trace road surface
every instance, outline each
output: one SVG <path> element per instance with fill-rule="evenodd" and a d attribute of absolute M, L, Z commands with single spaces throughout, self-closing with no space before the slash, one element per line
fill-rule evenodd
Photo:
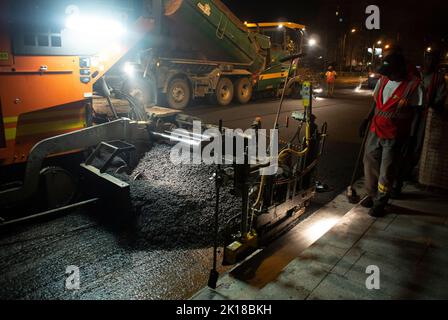
<path fill-rule="evenodd" d="M 211 264 L 211 249 L 209 245 L 195 248 L 160 248 L 135 246 L 131 234 L 110 229 L 97 220 L 92 213 L 82 212 L 74 212 L 67 215 L 16 228 L 0 235 L 0 299 L 183 299 L 189 297 L 206 284 Z M 321 98 L 314 102 L 314 113 L 319 124 L 327 121 L 329 133 L 326 148 L 319 167 L 319 179 L 330 187 L 329 192 L 320 194 L 314 199 L 308 214 L 329 201 L 348 185 L 360 142 L 357 133 L 359 123 L 367 113 L 369 105 L 369 92 L 346 87 L 336 89 L 336 97 L 331 99 Z M 250 126 L 256 116 L 261 116 L 264 129 L 272 127 L 276 111 L 278 100 L 262 100 L 244 106 L 236 105 L 225 107 L 199 105 L 191 107 L 186 113 L 201 117 L 205 122 L 216 123 L 222 118 L 226 127 L 243 129 Z M 301 100 L 286 100 L 280 118 L 280 124 L 284 124 L 286 116 L 293 111 L 301 108 Z M 290 245 L 287 233 L 265 250 L 267 255 L 275 251 L 276 247 Z M 75 275 L 68 266 L 74 266 L 79 269 L 79 289 L 68 290 L 66 285 L 77 285 L 69 275 Z M 284 129 L 281 135 L 286 136 L 291 135 L 293 129 Z M 286 264 L 288 257 L 279 264 Z"/>

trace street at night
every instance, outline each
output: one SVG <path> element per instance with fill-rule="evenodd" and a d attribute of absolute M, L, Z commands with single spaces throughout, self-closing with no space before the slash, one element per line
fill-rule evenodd
<path fill-rule="evenodd" d="M 78 212 L 46 222 L 40 223 L 36 226 L 27 226 L 17 229 L 1 238 L 2 269 L 1 296 L 15 299 L 187 299 L 206 285 L 212 257 L 210 247 L 189 249 L 187 239 L 185 248 L 143 248 L 133 245 L 133 230 L 128 233 L 117 233 L 104 227 L 86 212 Z M 332 133 L 328 140 L 319 173 L 322 182 L 329 185 L 331 191 L 320 194 L 314 199 L 308 214 L 325 204 L 345 189 L 350 179 L 351 172 L 361 140 L 355 136 L 357 125 L 368 111 L 369 99 L 369 91 L 354 92 L 355 86 L 344 85 L 337 93 L 337 97 L 333 99 L 318 98 L 314 103 L 315 112 L 319 123 L 327 122 Z M 232 105 L 227 107 L 193 106 L 189 112 L 209 123 L 214 123 L 221 119 L 226 119 L 225 126 L 237 128 L 245 128 L 253 122 L 253 115 L 262 116 L 263 125 L 271 126 L 275 116 L 274 112 L 277 101 L 272 99 L 265 101 L 252 103 L 245 106 Z M 65 291 L 60 282 L 66 276 L 58 270 L 64 269 L 66 265 L 82 265 L 86 267 L 81 270 L 86 287 L 73 293 Z M 301 100 L 286 100 L 283 117 L 297 109 Z M 330 155 L 335 153 L 340 153 L 336 163 Z M 174 240 L 177 235 L 171 235 L 169 239 Z M 213 183 L 209 182 L 209 189 L 213 188 Z M 284 240 L 281 238 L 276 241 L 281 244 Z"/>
<path fill-rule="evenodd" d="M 444 16 L 448 9 L 445 1 L 430 0 L 430 5 L 417 9 L 419 2 L 355 1 L 349 0 L 281 1 L 273 7 L 270 2 L 219 0 L 48 1 L 40 0 L 13 0 L 0 3 L 0 265 L 0 300 L 172 300 L 166 311 L 174 316 L 219 317 L 215 299 L 220 301 L 220 316 L 281 315 L 276 300 L 448 300 L 448 200 L 448 103 L 448 35 Z"/>

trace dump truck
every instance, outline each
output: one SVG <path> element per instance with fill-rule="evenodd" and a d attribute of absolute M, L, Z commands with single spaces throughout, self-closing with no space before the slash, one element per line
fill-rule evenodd
<path fill-rule="evenodd" d="M 122 70 L 126 71 L 125 82 L 120 84 L 124 90 L 146 104 L 165 104 L 170 108 L 185 109 L 192 100 L 204 98 L 223 106 L 230 104 L 233 100 L 242 104 L 249 102 L 253 96 L 268 94 L 278 95 L 284 84 L 290 65 L 279 62 L 282 57 L 301 52 L 304 25 L 289 22 L 273 23 L 242 23 L 220 0 L 165 0 L 163 13 L 160 18 L 158 33 L 152 33 L 133 60 L 123 62 Z M 297 60 L 293 64 L 292 72 L 296 72 Z M 299 88 L 295 86 L 297 93 Z"/>

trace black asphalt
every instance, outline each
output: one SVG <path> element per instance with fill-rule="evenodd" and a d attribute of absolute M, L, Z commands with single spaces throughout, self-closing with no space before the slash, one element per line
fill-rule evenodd
<path fill-rule="evenodd" d="M 211 264 L 211 216 L 213 212 L 213 182 L 208 179 L 212 173 L 211 168 L 174 169 L 168 165 L 166 156 L 159 156 L 157 162 L 150 152 L 138 167 L 144 174 L 144 180 L 133 185 L 133 201 L 140 211 L 136 224 L 124 231 L 116 231 L 104 225 L 91 213 L 79 211 L 47 221 L 19 227 L 0 235 L 0 299 L 178 299 L 187 298 L 206 284 Z M 314 112 L 320 125 L 327 121 L 329 133 L 327 145 L 319 169 L 319 176 L 323 183 L 328 184 L 330 191 L 319 195 L 315 198 L 309 212 L 328 202 L 345 188 L 349 182 L 360 140 L 357 136 L 358 125 L 368 110 L 369 92 L 356 92 L 351 88 L 336 90 L 336 97 L 331 99 L 322 98 L 314 102 Z M 256 116 L 261 116 L 264 128 L 272 128 L 278 100 L 262 100 L 244 106 L 236 105 L 225 107 L 196 105 L 186 112 L 201 117 L 205 122 L 216 124 L 222 118 L 226 127 L 246 129 Z M 72 265 L 80 268 L 80 290 L 65 289 L 66 268 Z M 286 117 L 291 111 L 301 109 L 301 100 L 286 100 L 279 123 L 284 125 Z M 226 194 L 223 199 L 223 207 L 226 217 L 230 217 L 238 206 L 238 201 Z M 280 134 L 284 137 L 290 136 L 294 131 L 292 119 L 289 127 Z M 155 151 L 165 153 L 161 148 Z M 281 238 L 276 242 L 287 241 Z"/>

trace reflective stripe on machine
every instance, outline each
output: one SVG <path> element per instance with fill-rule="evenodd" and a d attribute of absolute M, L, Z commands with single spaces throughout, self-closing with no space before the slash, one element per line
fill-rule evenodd
<path fill-rule="evenodd" d="M 20 116 L 20 121 L 17 116 L 13 117 L 6 117 L 3 119 L 5 136 L 6 141 L 15 139 L 19 137 L 37 135 L 47 133 L 53 133 L 61 131 L 65 131 L 83 128 L 86 124 L 83 109 L 73 109 L 71 110 L 56 110 L 24 114 Z"/>
<path fill-rule="evenodd" d="M 16 135 L 16 128 L 18 117 L 16 116 L 12 116 L 14 117 L 4 117 L 3 120 L 4 127 L 5 139 L 6 141 L 15 139 Z"/>
<path fill-rule="evenodd" d="M 17 122 L 18 118 L 19 117 L 15 116 L 13 117 L 5 117 L 3 118 L 3 122 L 4 124 L 15 123 Z"/>
<path fill-rule="evenodd" d="M 266 74 L 260 75 L 259 81 L 260 80 L 266 80 L 278 78 L 285 78 L 287 76 L 288 72 L 280 72 L 276 73 Z"/>
<path fill-rule="evenodd" d="M 35 124 L 31 124 L 21 125 L 17 133 L 17 137 L 40 134 L 47 132 L 54 132 L 68 130 L 75 129 L 85 126 L 85 121 L 80 121 L 74 122 L 72 118 L 71 120 L 59 121 L 43 122 Z"/>
<path fill-rule="evenodd" d="M 5 139 L 6 141 L 15 139 L 16 135 L 16 129 L 15 127 L 13 128 L 6 128 L 5 131 Z"/>

